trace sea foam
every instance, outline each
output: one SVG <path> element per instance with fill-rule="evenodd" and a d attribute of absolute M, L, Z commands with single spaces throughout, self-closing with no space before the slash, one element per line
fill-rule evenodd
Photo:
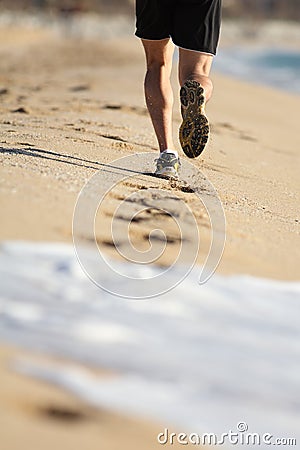
<path fill-rule="evenodd" d="M 114 297 L 95 286 L 84 274 L 77 261 L 72 246 L 60 244 L 41 244 L 9 242 L 1 245 L 0 260 L 1 287 L 0 292 L 0 336 L 3 341 L 52 355 L 58 355 L 89 366 L 112 370 L 117 376 L 100 378 L 70 366 L 24 360 L 17 362 L 15 367 L 20 371 L 60 385 L 97 406 L 152 419 L 164 426 L 172 426 L 179 431 L 224 433 L 231 429 L 236 431 L 236 423 L 243 421 L 248 424 L 249 432 L 271 433 L 276 437 L 299 438 L 300 408 L 299 394 L 300 390 L 300 284 L 259 279 L 248 276 L 213 276 L 209 282 L 201 286 L 197 282 L 199 268 L 195 267 L 191 274 L 176 288 L 162 296 L 149 300 L 126 300 Z M 100 264 L 96 254 L 88 255 L 96 264 Z M 161 269 L 148 267 L 148 272 L 157 273 Z M 120 267 L 126 271 L 126 265 L 120 262 Z M 140 266 L 129 270 L 141 271 Z"/>

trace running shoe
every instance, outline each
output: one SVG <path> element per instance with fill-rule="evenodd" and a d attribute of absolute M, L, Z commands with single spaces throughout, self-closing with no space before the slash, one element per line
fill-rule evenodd
<path fill-rule="evenodd" d="M 181 111 L 183 120 L 179 132 L 179 139 L 184 153 L 190 158 L 198 157 L 203 151 L 208 141 L 210 132 L 208 119 L 205 114 L 205 101 L 204 90 L 200 84 L 194 80 L 188 80 L 182 87 L 180 91 Z"/>
<path fill-rule="evenodd" d="M 165 178 L 178 178 L 178 174 L 180 166 L 180 161 L 176 151 L 176 153 L 168 150 L 164 150 L 160 155 L 158 159 L 156 159 L 156 168 L 155 175 Z"/>

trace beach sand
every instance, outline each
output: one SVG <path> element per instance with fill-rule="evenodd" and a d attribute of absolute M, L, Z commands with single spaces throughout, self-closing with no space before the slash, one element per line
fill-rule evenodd
<path fill-rule="evenodd" d="M 116 40 L 80 40 L 69 37 L 61 39 L 47 32 L 20 30 L 0 31 L 0 91 L 1 215 L 0 240 L 55 241 L 72 242 L 72 216 L 77 196 L 86 181 L 101 168 L 108 169 L 108 165 L 115 159 L 138 152 L 152 151 L 155 158 L 156 143 L 143 100 L 144 59 L 139 41 L 133 37 Z M 227 222 L 227 239 L 225 251 L 218 272 L 226 274 L 238 273 L 285 280 L 299 280 L 299 177 L 299 154 L 300 138 L 298 122 L 300 99 L 296 96 L 234 80 L 214 74 L 215 92 L 207 110 L 212 126 L 212 138 L 202 158 L 192 161 L 214 184 L 223 203 Z M 27 448 L 41 448 L 38 441 L 43 440 L 43 450 L 50 448 L 80 449 L 155 448 L 159 426 L 143 423 L 102 411 L 95 411 L 59 390 L 12 373 L 6 366 L 17 351 L 1 346 L 2 367 L 0 373 L 1 397 L 4 401 L 1 415 L 3 448 L 11 450 Z M 97 234 L 97 241 L 105 244 L 108 253 L 114 257 L 108 226 L 118 202 L 133 190 L 154 187 L 167 189 L 187 202 L 194 210 L 203 242 L 197 262 L 202 263 L 210 241 L 209 220 L 203 209 L 196 206 L 193 194 L 184 192 L 180 187 L 153 177 L 140 177 L 137 181 L 124 183 L 109 195 Z M 158 218 L 154 216 L 134 224 L 132 232 L 136 245 L 145 248 L 149 231 L 157 225 Z M 69 421 L 40 413 L 53 404 L 63 409 L 80 410 L 81 418 Z M 180 124 L 179 105 L 176 97 L 174 120 L 174 137 Z M 179 247 L 175 243 L 161 263 L 168 265 Z M 174 74 L 174 87 L 179 88 Z"/>
<path fill-rule="evenodd" d="M 144 419 L 128 418 L 105 410 L 95 409 L 60 389 L 42 382 L 15 373 L 11 366 L 13 360 L 21 356 L 33 357 L 12 347 L 0 346 L 0 385 L 1 407 L 0 412 L 1 434 L 1 448 L 9 450 L 36 450 L 40 449 L 49 450 L 55 448 L 69 450 L 91 450 L 95 449 L 116 450 L 120 448 L 127 450 L 137 450 L 141 448 L 148 450 L 162 448 L 156 440 L 157 434 L 163 431 L 162 425 L 149 423 Z M 172 447 L 179 450 L 180 446 L 175 443 Z M 106 374 L 97 374 L 97 376 L 109 376 Z"/>

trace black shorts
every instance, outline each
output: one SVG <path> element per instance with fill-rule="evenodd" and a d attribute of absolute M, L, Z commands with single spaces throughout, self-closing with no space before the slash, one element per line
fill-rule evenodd
<path fill-rule="evenodd" d="M 137 29 L 135 34 L 140 38 L 148 40 L 162 40 L 171 37 L 175 45 L 185 49 L 198 51 L 215 55 L 216 53 L 219 39 L 221 20 L 221 0 L 136 0 Z"/>

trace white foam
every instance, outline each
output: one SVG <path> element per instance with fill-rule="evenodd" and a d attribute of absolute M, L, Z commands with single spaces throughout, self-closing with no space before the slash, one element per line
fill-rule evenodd
<path fill-rule="evenodd" d="M 300 283 L 288 283 L 258 279 L 246 276 L 224 277 L 216 275 L 205 285 L 199 287 L 197 267 L 177 288 L 161 297 L 145 301 L 132 301 L 116 298 L 96 287 L 82 272 L 74 255 L 72 247 L 60 244 L 18 243 L 3 243 L 0 254 L 0 336 L 3 340 L 47 353 L 64 356 L 83 363 L 116 371 L 120 375 L 115 378 L 96 379 L 87 373 L 57 365 L 23 362 L 17 366 L 20 370 L 59 384 L 96 405 L 136 415 L 146 415 L 165 425 L 170 424 L 183 431 L 222 433 L 234 428 L 239 421 L 246 421 L 253 432 L 270 432 L 279 437 L 298 437 L 300 418 L 300 350 L 299 346 L 300 330 Z M 129 272 L 139 271 L 139 266 L 129 266 Z M 96 255 L 90 254 L 90 258 L 99 265 Z M 148 267 L 148 271 L 154 273 L 160 269 Z"/>
<path fill-rule="evenodd" d="M 82 321 L 75 325 L 72 331 L 73 336 L 78 339 L 84 341 L 93 343 L 108 342 L 106 343 L 129 342 L 138 339 L 139 335 L 127 327 L 108 322 L 103 324 L 99 328 L 99 322 L 95 321 L 88 320 L 87 322 Z"/>

